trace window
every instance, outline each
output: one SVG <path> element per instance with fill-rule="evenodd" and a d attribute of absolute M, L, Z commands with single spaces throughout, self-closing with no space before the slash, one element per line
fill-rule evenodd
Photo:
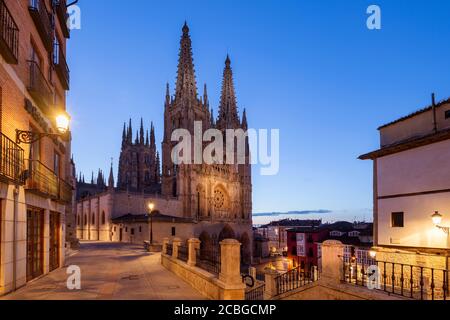
<path fill-rule="evenodd" d="M 60 156 L 55 150 L 54 155 L 54 172 L 56 175 L 56 176 L 60 177 Z"/>
<path fill-rule="evenodd" d="M 105 213 L 106 212 L 102 211 L 102 224 L 105 225 L 106 224 L 106 220 Z"/>
<path fill-rule="evenodd" d="M 80 217 L 78 214 L 77 219 L 77 225 L 80 226 Z"/>
<path fill-rule="evenodd" d="M 139 232 L 142 233 L 142 227 L 140 225 L 139 230 Z"/>
<path fill-rule="evenodd" d="M 84 218 L 84 224 L 86 227 L 88 220 L 87 219 L 87 215 L 85 213 Z"/>
<path fill-rule="evenodd" d="M 450 119 L 450 110 L 446 110 L 448 111 L 445 111 L 445 119 Z"/>
<path fill-rule="evenodd" d="M 96 224 L 95 223 L 95 215 L 96 214 L 92 213 L 92 225 Z"/>
<path fill-rule="evenodd" d="M 392 213 L 392 227 L 395 228 L 403 228 L 404 226 L 404 213 L 402 212 L 396 212 Z"/>
<path fill-rule="evenodd" d="M 125 230 L 125 232 L 128 232 L 128 227 L 126 227 Z"/>
<path fill-rule="evenodd" d="M 132 228 L 131 228 L 130 232 L 131 230 L 131 235 L 134 235 L 135 234 L 135 230 L 136 229 Z"/>
<path fill-rule="evenodd" d="M 176 236 L 176 228 L 174 227 L 172 227 L 172 236 Z"/>

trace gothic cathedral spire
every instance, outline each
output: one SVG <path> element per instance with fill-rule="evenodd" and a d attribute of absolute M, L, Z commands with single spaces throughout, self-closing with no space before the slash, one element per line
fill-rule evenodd
<path fill-rule="evenodd" d="M 231 61 L 228 55 L 226 57 L 225 66 L 223 74 L 222 89 L 219 110 L 219 115 L 217 123 L 218 128 L 223 129 L 232 128 L 236 128 L 240 126 L 240 122 L 237 108 L 237 104 L 234 85 L 233 78 L 233 73 L 231 67 Z"/>
<path fill-rule="evenodd" d="M 189 33 L 189 28 L 186 21 L 182 29 L 183 34 L 181 38 L 180 47 L 178 70 L 177 76 L 176 91 L 176 99 L 181 99 L 192 100 L 196 99 L 197 95 L 197 90 L 194 67 L 192 49 L 192 44 L 191 39 Z"/>

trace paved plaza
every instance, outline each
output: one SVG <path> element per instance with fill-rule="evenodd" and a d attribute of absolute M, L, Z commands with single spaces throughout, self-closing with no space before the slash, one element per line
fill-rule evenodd
<path fill-rule="evenodd" d="M 17 291 L 0 299 L 7 300 L 145 300 L 196 300 L 205 299 L 202 295 L 180 279 L 162 267 L 160 261 L 160 254 L 154 254 L 143 251 L 143 246 L 116 243 L 84 242 L 77 253 L 67 259 L 66 266 L 30 283 Z M 81 270 L 81 290 L 69 290 L 66 284 L 68 277 L 66 267 L 71 265 L 79 266 Z"/>

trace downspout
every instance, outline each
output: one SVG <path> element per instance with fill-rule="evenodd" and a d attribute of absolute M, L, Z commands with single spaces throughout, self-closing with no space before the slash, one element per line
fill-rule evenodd
<path fill-rule="evenodd" d="M 17 254 L 17 216 L 19 203 L 19 187 L 17 184 L 14 188 L 13 195 L 14 200 L 13 211 L 13 253 L 12 251 L 13 259 L 13 284 L 12 291 L 16 291 L 17 288 L 16 285 L 17 272 L 16 274 L 17 264 L 16 260 Z"/>

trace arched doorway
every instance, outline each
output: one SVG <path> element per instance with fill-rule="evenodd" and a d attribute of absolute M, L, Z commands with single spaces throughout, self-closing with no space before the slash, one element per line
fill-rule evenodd
<path fill-rule="evenodd" d="M 219 243 L 224 240 L 227 239 L 236 239 L 236 237 L 235 233 L 232 228 L 228 225 L 225 225 L 225 226 L 222 230 L 219 235 Z"/>

